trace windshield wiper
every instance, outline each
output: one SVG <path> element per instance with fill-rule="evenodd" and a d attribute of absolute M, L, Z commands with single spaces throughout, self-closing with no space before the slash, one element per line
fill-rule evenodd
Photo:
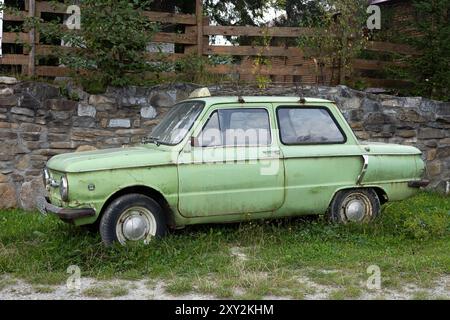
<path fill-rule="evenodd" d="M 149 136 L 151 137 L 143 137 L 141 141 L 143 145 L 144 144 L 151 143 L 155 143 L 158 147 L 160 144 L 160 140 L 159 142 L 158 137 L 153 137 Z"/>

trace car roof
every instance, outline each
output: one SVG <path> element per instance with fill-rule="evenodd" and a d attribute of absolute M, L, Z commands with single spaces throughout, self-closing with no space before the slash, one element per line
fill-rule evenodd
<path fill-rule="evenodd" d="M 187 100 L 199 100 L 203 101 L 207 103 L 238 103 L 238 101 L 241 97 L 246 103 L 281 103 L 299 103 L 301 98 L 297 96 L 244 96 L 240 97 L 236 96 L 212 96 L 210 97 L 192 98 Z M 302 97 L 305 101 L 305 103 L 329 103 L 333 101 L 323 99 L 315 98 Z"/>

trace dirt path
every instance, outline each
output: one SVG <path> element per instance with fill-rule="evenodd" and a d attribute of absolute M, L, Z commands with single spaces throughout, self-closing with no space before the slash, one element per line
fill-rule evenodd
<path fill-rule="evenodd" d="M 0 300 L 20 299 L 31 300 L 66 300 L 75 299 L 79 300 L 92 299 L 126 299 L 137 300 L 160 299 L 182 299 L 191 300 L 218 299 L 214 296 L 202 294 L 192 293 L 180 295 L 174 295 L 167 292 L 165 288 L 166 285 L 164 281 L 138 280 L 134 281 L 128 280 L 114 280 L 102 281 L 90 278 L 82 278 L 80 284 L 80 289 L 69 289 L 66 284 L 53 286 L 47 285 L 33 285 L 25 282 L 19 279 L 15 279 L 8 276 L 3 276 L 0 288 Z M 380 290 L 370 291 L 366 290 L 356 299 L 362 299 L 366 300 L 375 299 L 403 300 L 408 299 L 450 299 L 450 276 L 445 276 L 436 282 L 436 287 L 424 289 L 412 285 L 404 287 L 400 290 Z M 306 299 L 328 299 L 333 298 L 333 293 L 339 289 L 333 287 L 316 284 L 307 278 L 303 278 L 300 280 L 307 284 L 314 289 L 314 293 L 304 295 Z M 289 297 L 271 296 L 267 296 L 263 299 L 292 299 Z"/>

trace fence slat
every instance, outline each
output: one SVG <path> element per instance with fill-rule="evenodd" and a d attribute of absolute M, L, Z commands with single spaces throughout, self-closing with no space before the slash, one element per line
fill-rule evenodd
<path fill-rule="evenodd" d="M 378 87 L 399 88 L 406 88 L 410 86 L 411 86 L 411 82 L 403 80 L 382 79 L 370 78 L 366 78 L 362 77 L 356 79 L 360 80 L 373 87 Z"/>
<path fill-rule="evenodd" d="M 166 23 L 181 24 L 190 25 L 195 25 L 196 23 L 196 16 L 192 14 L 178 14 L 162 12 L 144 11 L 143 14 L 144 15 L 149 18 L 150 22 L 151 21 Z"/>
<path fill-rule="evenodd" d="M 45 1 L 37 1 L 36 4 L 36 11 L 38 14 L 42 12 L 57 13 L 64 14 L 66 13 L 67 5 L 66 5 L 62 3 L 53 2 Z"/>
<path fill-rule="evenodd" d="M 380 70 L 387 67 L 404 67 L 408 66 L 404 63 L 400 62 L 381 61 L 375 60 L 355 59 L 352 61 L 352 65 L 354 69 L 363 70 Z"/>
<path fill-rule="evenodd" d="M 55 77 L 61 77 L 68 76 L 70 73 L 70 69 L 66 67 L 52 66 L 36 66 L 35 73 L 36 71 L 36 75 L 40 76 Z"/>
<path fill-rule="evenodd" d="M 384 42 L 380 42 L 370 41 L 366 49 L 371 51 L 384 52 L 394 53 L 408 55 L 419 55 L 420 53 L 413 47 L 409 45 L 403 44 L 399 44 Z"/>
<path fill-rule="evenodd" d="M 298 48 L 274 47 L 252 46 L 207 46 L 203 48 L 203 54 L 218 54 L 231 55 L 254 56 L 260 55 L 265 56 L 284 56 L 288 57 L 295 56 L 299 56 L 303 57 L 303 51 Z"/>
<path fill-rule="evenodd" d="M 9 32 L 5 32 L 3 33 L 2 42 L 5 43 L 28 43 L 29 45 L 29 38 L 28 33 L 21 33 Z"/>
<path fill-rule="evenodd" d="M 207 68 L 209 72 L 220 74 L 226 74 L 237 73 L 241 74 L 264 75 L 294 75 L 303 76 L 312 74 L 310 68 L 301 67 L 295 66 L 278 66 L 275 68 L 268 66 L 263 66 L 257 69 L 250 67 L 243 67 L 236 65 L 218 65 Z"/>
<path fill-rule="evenodd" d="M 152 53 L 148 52 L 150 53 L 145 53 L 146 59 L 150 61 L 153 61 L 161 59 L 165 59 L 168 61 L 173 61 L 171 62 L 178 60 L 184 56 L 186 56 L 184 54 L 180 53 Z"/>
<path fill-rule="evenodd" d="M 194 34 L 183 34 L 169 33 L 159 32 L 154 35 L 152 39 L 153 42 L 175 43 L 182 44 L 196 44 L 197 42 L 196 35 Z"/>
<path fill-rule="evenodd" d="M 0 59 L 0 64 L 9 65 L 27 65 L 28 63 L 28 57 L 27 55 L 17 54 L 4 54 Z"/>
<path fill-rule="evenodd" d="M 203 33 L 206 35 L 213 35 L 236 36 L 259 36 L 282 37 L 297 37 L 307 35 L 311 35 L 318 31 L 310 28 L 283 27 L 274 27 L 266 28 L 243 26 L 205 26 L 203 29 Z"/>
<path fill-rule="evenodd" d="M 19 12 L 12 14 L 4 14 L 3 19 L 5 21 L 24 21 L 28 13 L 24 11 L 19 11 Z"/>

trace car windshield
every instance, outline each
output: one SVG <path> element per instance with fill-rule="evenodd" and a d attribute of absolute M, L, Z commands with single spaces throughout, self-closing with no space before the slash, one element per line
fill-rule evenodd
<path fill-rule="evenodd" d="M 190 102 L 185 102 L 174 105 L 167 114 L 161 121 L 152 131 L 149 137 L 154 142 L 163 144 L 172 145 L 180 143 L 186 135 L 202 110 L 204 106 L 204 102 L 200 101 L 188 101 Z"/>

